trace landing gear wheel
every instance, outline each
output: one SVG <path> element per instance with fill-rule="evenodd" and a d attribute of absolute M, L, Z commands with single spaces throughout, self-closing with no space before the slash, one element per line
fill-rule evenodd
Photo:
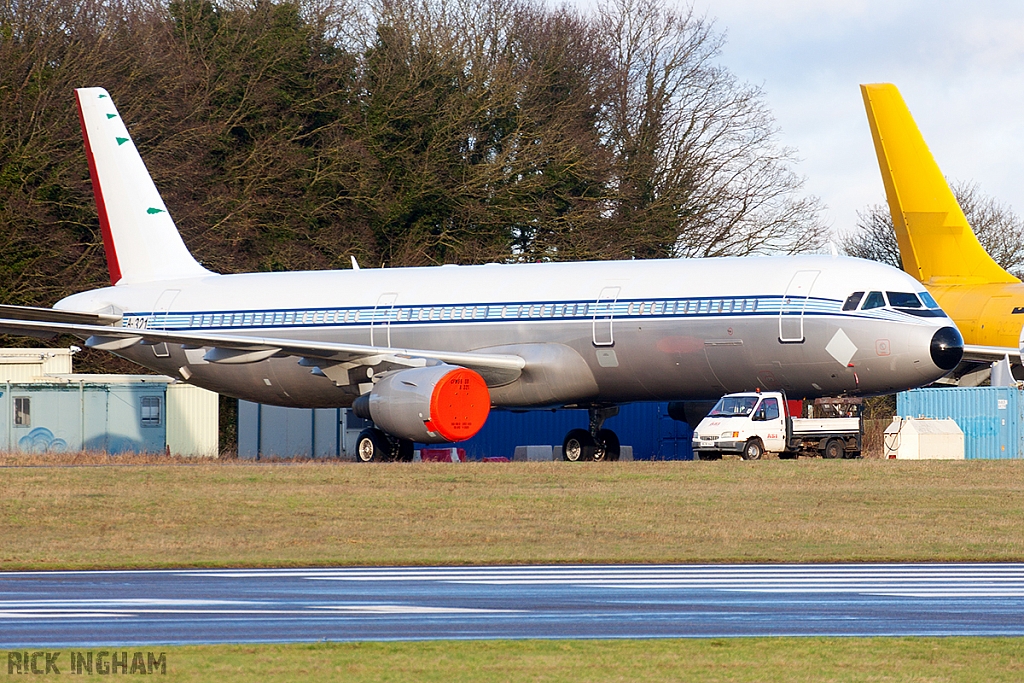
<path fill-rule="evenodd" d="M 606 429 L 600 429 L 597 434 L 597 447 L 595 451 L 594 460 L 618 461 L 620 456 L 621 449 L 619 440 L 617 436 L 612 430 Z"/>
<path fill-rule="evenodd" d="M 596 448 L 596 443 L 587 430 L 579 429 L 572 429 L 566 436 L 563 442 L 563 460 L 574 462 L 587 461 L 593 460 Z"/>
<path fill-rule="evenodd" d="M 842 442 L 838 439 L 831 439 L 826 442 L 825 447 L 822 452 L 822 456 L 827 459 L 837 459 L 843 457 L 845 449 Z"/>
<path fill-rule="evenodd" d="M 743 460 L 759 460 L 762 456 L 764 452 L 763 446 L 760 440 L 756 438 L 752 438 L 745 445 L 741 455 Z"/>
<path fill-rule="evenodd" d="M 398 439 L 395 459 L 399 462 L 412 462 L 414 455 L 414 442 L 406 439 Z"/>
<path fill-rule="evenodd" d="M 358 462 L 385 462 L 392 460 L 392 447 L 386 434 L 377 428 L 367 428 L 360 433 L 356 443 L 356 458 Z"/>

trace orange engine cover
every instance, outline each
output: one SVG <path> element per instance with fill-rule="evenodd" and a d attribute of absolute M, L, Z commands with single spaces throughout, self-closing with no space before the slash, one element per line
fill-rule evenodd
<path fill-rule="evenodd" d="M 430 419 L 424 424 L 429 432 L 435 432 L 449 442 L 461 441 L 471 438 L 482 428 L 489 414 L 490 404 L 489 392 L 483 378 L 473 370 L 457 367 L 446 374 L 434 387 L 430 401 Z"/>
<path fill-rule="evenodd" d="M 368 397 L 369 415 L 376 425 L 392 435 L 422 443 L 440 443 L 460 441 L 471 438 L 482 428 L 489 414 L 490 406 L 489 391 L 483 378 L 473 370 L 452 365 L 437 365 L 403 370 L 385 375 L 375 384 Z"/>

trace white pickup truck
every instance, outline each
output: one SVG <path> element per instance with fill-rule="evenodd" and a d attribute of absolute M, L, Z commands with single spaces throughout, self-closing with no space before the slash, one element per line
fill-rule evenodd
<path fill-rule="evenodd" d="M 724 395 L 708 415 L 700 422 L 693 434 L 692 443 L 695 458 L 703 460 L 720 459 L 724 453 L 738 454 L 744 459 L 753 460 L 761 458 L 766 452 L 778 454 L 782 457 L 795 457 L 799 454 L 819 454 L 826 458 L 855 457 L 860 456 L 863 425 L 859 412 L 859 402 L 850 401 L 820 404 L 824 406 L 834 406 L 838 403 L 853 409 L 839 412 L 858 413 L 854 416 L 811 418 L 793 417 L 789 414 L 788 403 L 783 392 L 745 392 Z"/>

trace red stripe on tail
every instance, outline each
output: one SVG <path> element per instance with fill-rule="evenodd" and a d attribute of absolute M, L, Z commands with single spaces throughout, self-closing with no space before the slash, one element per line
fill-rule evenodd
<path fill-rule="evenodd" d="M 114 285 L 122 278 L 100 183 L 83 114 L 80 96 L 77 90 L 75 94 L 85 147 L 101 229 L 107 263 L 111 284 Z"/>

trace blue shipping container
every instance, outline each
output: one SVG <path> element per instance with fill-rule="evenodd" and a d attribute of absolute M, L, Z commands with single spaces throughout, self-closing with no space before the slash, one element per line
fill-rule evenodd
<path fill-rule="evenodd" d="M 542 445 L 561 446 L 566 433 L 573 428 L 586 428 L 588 424 L 587 410 L 544 410 L 520 412 L 493 410 L 479 433 L 470 440 L 457 444 L 459 448 L 464 448 L 468 459 L 480 459 L 484 457 L 512 457 L 515 447 L 521 445 Z M 605 421 L 604 427 L 615 431 L 622 445 L 632 447 L 634 460 L 693 460 L 691 440 L 692 430 L 687 423 L 674 420 L 668 416 L 668 403 L 636 403 L 621 406 L 619 414 Z"/>
<path fill-rule="evenodd" d="M 1014 387 L 975 387 L 967 388 L 952 387 L 918 389 L 897 393 L 897 414 L 902 417 L 952 418 L 964 433 L 965 449 L 965 459 L 1001 459 L 1024 458 L 1023 432 L 1021 426 L 1024 421 L 1024 398 L 1021 391 Z"/>

